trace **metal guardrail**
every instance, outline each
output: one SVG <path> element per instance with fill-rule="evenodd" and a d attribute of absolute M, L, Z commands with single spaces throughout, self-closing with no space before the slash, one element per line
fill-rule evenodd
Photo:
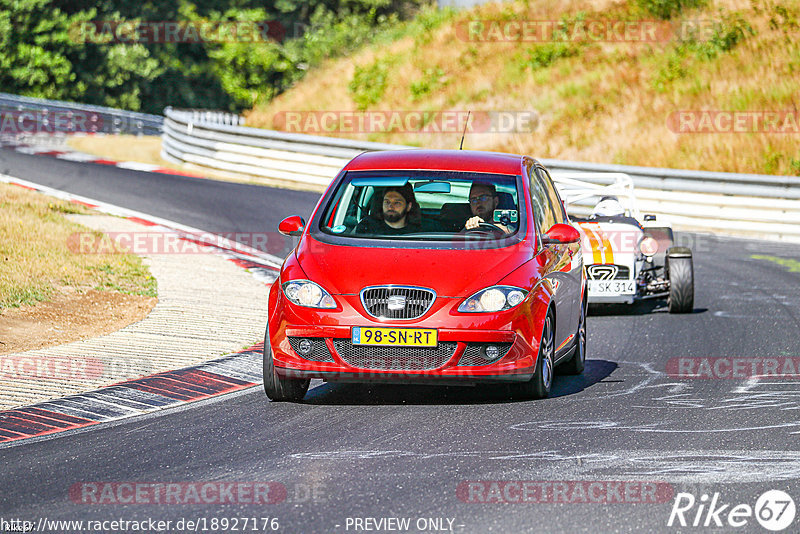
<path fill-rule="evenodd" d="M 610 183 L 614 178 L 603 177 L 603 173 L 624 173 L 630 176 L 634 184 L 640 211 L 668 219 L 676 228 L 800 242 L 800 177 L 727 173 L 613 165 L 541 159 L 554 176 L 577 177 L 595 183 Z M 166 108 L 161 156 L 174 162 L 189 163 L 222 171 L 295 183 L 322 190 L 352 157 L 364 151 L 410 149 L 414 147 L 273 131 L 205 121 L 200 114 Z"/>
<path fill-rule="evenodd" d="M 172 162 L 193 164 L 221 171 L 293 183 L 323 189 L 343 166 L 354 156 L 365 151 L 406 149 L 410 147 L 377 143 L 368 143 L 351 140 L 281 132 L 206 121 L 204 115 L 190 110 L 177 110 L 165 108 L 164 132 L 162 136 L 162 157 Z"/>
<path fill-rule="evenodd" d="M 130 134 L 137 135 L 158 135 L 162 132 L 163 116 L 122 110 L 112 108 L 78 103 L 27 97 L 0 92 L 0 110 L 4 115 L 1 134 L 5 136 L 15 136 L 35 135 L 39 133 L 51 134 L 88 133 Z M 9 117 L 15 124 L 8 123 Z"/>

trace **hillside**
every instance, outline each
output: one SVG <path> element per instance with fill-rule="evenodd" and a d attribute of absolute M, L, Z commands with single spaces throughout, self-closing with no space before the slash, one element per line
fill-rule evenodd
<path fill-rule="evenodd" d="M 486 5 L 459 13 L 423 11 L 413 23 L 380 38 L 347 58 L 324 62 L 283 94 L 247 113 L 247 125 L 286 130 L 286 112 L 306 110 L 353 111 L 473 111 L 535 111 L 538 120 L 529 131 L 468 134 L 464 148 L 525 153 L 538 157 L 637 165 L 736 172 L 800 175 L 800 133 L 797 122 L 800 103 L 800 2 L 785 0 L 639 0 L 635 2 L 530 0 Z M 436 148 L 457 148 L 461 133 L 380 131 L 361 134 L 348 127 L 324 134 Z M 515 39 L 514 23 L 560 21 L 567 30 L 553 38 Z M 608 28 L 598 41 L 589 37 L 596 21 L 616 21 L 640 29 L 624 42 L 618 42 L 620 33 Z M 700 6 L 667 14 L 655 8 L 679 4 Z"/>

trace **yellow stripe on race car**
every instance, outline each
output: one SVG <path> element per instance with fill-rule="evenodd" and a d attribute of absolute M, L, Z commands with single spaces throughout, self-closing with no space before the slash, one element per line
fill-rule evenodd
<path fill-rule="evenodd" d="M 609 264 L 613 264 L 614 262 L 613 249 L 609 240 L 607 234 L 600 229 L 598 229 L 600 234 L 602 238 L 604 250 L 604 263 Z"/>
<path fill-rule="evenodd" d="M 597 223 L 579 223 L 579 225 L 584 231 L 587 238 L 592 249 L 593 255 L 593 263 L 603 263 L 600 248 L 600 243 L 592 227 L 597 225 Z"/>
<path fill-rule="evenodd" d="M 607 235 L 600 227 L 598 223 L 592 223 L 586 222 L 578 224 L 583 228 L 592 248 L 593 256 L 593 263 L 598 264 L 614 264 L 613 250 Z"/>

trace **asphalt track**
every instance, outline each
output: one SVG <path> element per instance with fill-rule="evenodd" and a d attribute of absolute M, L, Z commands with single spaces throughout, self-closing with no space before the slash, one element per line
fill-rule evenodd
<path fill-rule="evenodd" d="M 766 532 L 752 516 L 738 529 L 727 524 L 727 512 L 740 503 L 754 507 L 760 494 L 777 488 L 800 500 L 800 381 L 793 379 L 688 379 L 668 376 L 667 370 L 681 357 L 799 357 L 800 246 L 683 234 L 679 238 L 695 250 L 696 301 L 693 315 L 669 315 L 661 303 L 594 310 L 588 321 L 588 360 L 583 376 L 557 376 L 551 398 L 540 401 L 510 401 L 504 387 L 455 388 L 313 384 L 304 404 L 269 403 L 259 387 L 163 413 L 0 449 L 0 520 L 172 520 L 205 520 L 206 532 L 233 532 L 233 522 L 212 530 L 212 520 L 239 518 L 238 529 L 271 531 L 260 518 L 278 518 L 279 532 L 364 532 L 376 523 L 356 523 L 355 519 L 409 518 L 409 529 L 369 531 L 387 532 L 461 532 L 704 532 L 708 502 L 717 494 L 718 503 L 730 505 L 719 516 L 726 532 Z M 317 198 L 311 194 L 123 170 L 1 151 L 0 172 L 209 230 L 225 232 L 272 230 L 280 217 L 292 213 L 308 214 Z M 93 482 L 144 483 L 277 482 L 287 489 L 278 503 L 252 505 L 245 494 L 223 504 L 200 504 L 186 492 L 176 497 L 189 503 L 84 503 L 76 491 Z M 531 494 L 527 502 L 496 502 L 519 497 L 519 491 L 499 495 L 488 482 L 466 489 L 470 481 L 530 481 L 569 484 L 566 494 Z M 699 501 L 684 517 L 692 525 L 703 494 L 708 496 L 698 527 L 667 526 L 677 493 L 690 493 Z M 598 480 L 611 503 L 593 503 L 579 490 Z M 641 502 L 641 487 L 658 487 L 655 502 Z M 800 531 L 798 517 L 785 532 Z M 53 531 L 78 530 L 63 524 Z"/>

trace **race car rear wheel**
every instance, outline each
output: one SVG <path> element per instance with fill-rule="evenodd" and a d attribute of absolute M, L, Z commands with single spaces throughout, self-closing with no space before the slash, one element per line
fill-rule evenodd
<path fill-rule="evenodd" d="M 560 370 L 569 375 L 577 375 L 582 373 L 585 367 L 586 347 L 586 325 L 587 303 L 585 300 L 581 307 L 581 312 L 576 333 L 576 345 L 573 354 L 569 360 L 560 366 Z"/>
<path fill-rule="evenodd" d="M 267 397 L 274 401 L 299 401 L 303 399 L 309 387 L 310 379 L 298 379 L 282 377 L 275 370 L 269 338 L 268 329 L 265 335 L 263 354 L 263 385 Z"/>
<path fill-rule="evenodd" d="M 693 311 L 694 305 L 694 288 L 693 261 L 690 249 L 682 247 L 674 247 L 668 252 L 666 265 L 668 272 L 668 276 L 670 283 L 670 288 L 668 300 L 669 313 L 689 313 Z"/>
<path fill-rule="evenodd" d="M 512 389 L 514 396 L 529 399 L 529 398 L 540 399 L 548 396 L 551 389 L 554 372 L 554 361 L 555 339 L 553 314 L 549 311 L 545 319 L 539 346 L 539 350 L 535 372 L 533 377 L 527 382 L 519 384 L 515 384 Z"/>

